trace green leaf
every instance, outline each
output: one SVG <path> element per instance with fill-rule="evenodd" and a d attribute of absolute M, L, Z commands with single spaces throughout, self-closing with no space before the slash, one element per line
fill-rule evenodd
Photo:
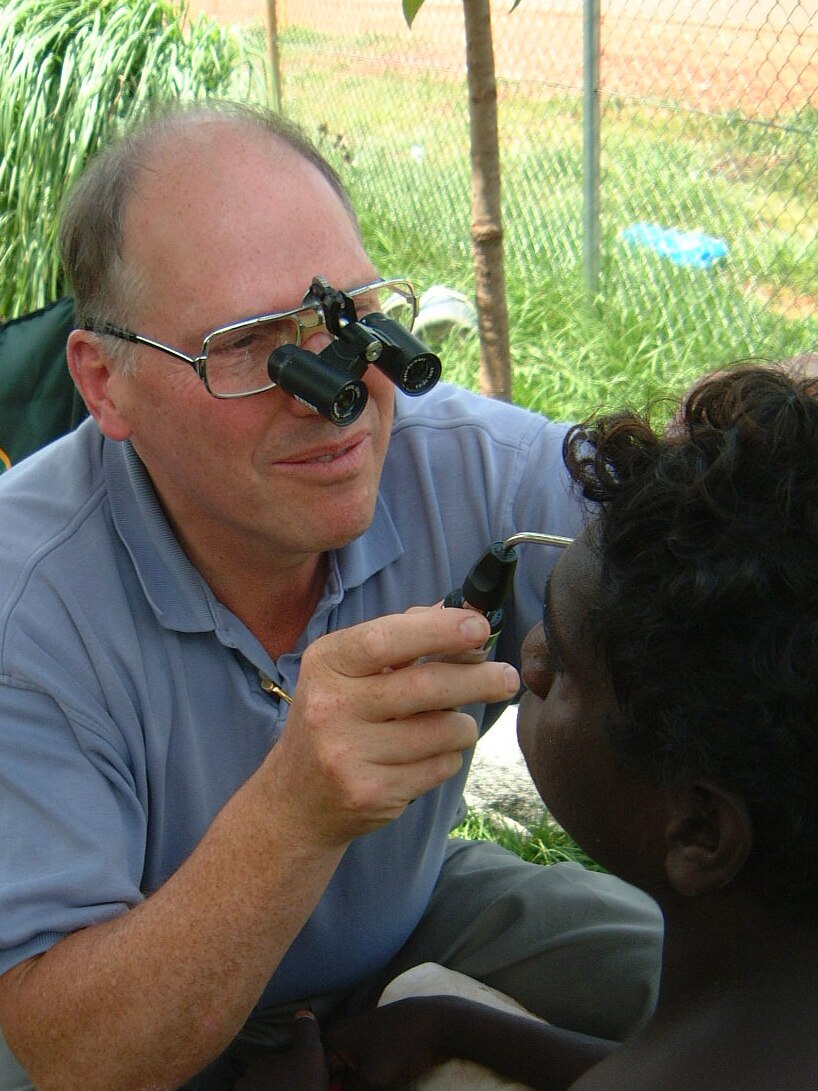
<path fill-rule="evenodd" d="M 415 17 L 423 4 L 423 0 L 402 0 L 403 11 L 407 24 L 411 27 Z"/>

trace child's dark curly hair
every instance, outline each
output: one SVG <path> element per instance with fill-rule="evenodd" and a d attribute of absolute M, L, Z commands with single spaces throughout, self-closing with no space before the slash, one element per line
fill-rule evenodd
<path fill-rule="evenodd" d="M 693 390 L 673 434 L 657 435 L 639 415 L 619 414 L 574 427 L 565 439 L 565 464 L 587 498 L 601 504 L 592 538 L 601 560 L 600 590 L 590 617 L 594 641 L 610 672 L 623 717 L 611 729 L 613 746 L 662 784 L 707 777 L 744 798 L 753 821 L 755 847 L 749 865 L 771 894 L 818 899 L 818 382 L 769 367 L 750 367 L 716 375 Z"/>

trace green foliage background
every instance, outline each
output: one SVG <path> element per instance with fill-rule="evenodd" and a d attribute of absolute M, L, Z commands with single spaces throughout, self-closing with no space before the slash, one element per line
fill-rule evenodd
<path fill-rule="evenodd" d="M 690 118 L 612 102 L 605 114 L 609 146 L 605 190 L 618 204 L 620 215 L 607 214 L 601 298 L 587 299 L 579 257 L 581 213 L 581 107 L 576 95 L 544 96 L 530 87 L 506 88 L 501 102 L 507 288 L 515 401 L 559 419 L 577 419 L 627 403 L 636 407 L 680 394 L 701 371 L 756 354 L 775 359 L 814 349 L 817 316 L 786 317 L 745 288 L 754 277 L 796 293 L 814 293 L 816 226 L 806 174 L 815 159 L 818 113 L 806 109 L 775 130 L 728 116 Z M 177 0 L 6 0 L 0 12 L 0 320 L 37 308 L 64 293 L 54 247 L 59 204 L 89 153 L 158 99 L 216 96 L 269 102 L 265 27 L 230 29 L 204 17 L 190 18 Z M 330 30 L 287 25 L 280 38 L 285 110 L 311 134 L 340 171 L 359 210 L 366 246 L 382 274 L 409 276 L 420 293 L 436 283 L 473 295 L 465 86 L 461 79 L 415 66 L 410 72 L 395 67 L 394 57 L 424 58 L 422 38 L 367 34 L 355 36 L 342 20 Z M 659 222 L 701 223 L 731 239 L 731 260 L 706 271 L 676 267 L 656 255 L 631 251 L 616 239 L 618 225 L 649 216 Z M 469 337 L 439 345 L 446 379 L 472 388 L 477 386 L 479 344 Z M 740 172 L 709 169 L 714 159 L 743 166 Z M 786 169 L 764 170 L 767 163 L 786 164 Z"/>
<path fill-rule="evenodd" d="M 189 99 L 218 94 L 263 95 L 258 41 L 248 42 L 207 17 L 189 18 L 183 6 L 161 0 L 5 0 L 0 15 L 0 320 L 32 310 L 64 294 L 55 253 L 56 224 L 61 199 L 88 157 L 117 128 L 142 114 L 151 102 L 172 97 Z"/>

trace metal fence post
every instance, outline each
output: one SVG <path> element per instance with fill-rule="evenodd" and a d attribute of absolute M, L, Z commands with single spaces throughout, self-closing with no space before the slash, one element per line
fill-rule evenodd
<path fill-rule="evenodd" d="M 596 298 L 599 291 L 601 237 L 600 226 L 600 150 L 601 142 L 600 127 L 600 29 L 601 9 L 600 0 L 584 0 L 583 11 L 583 250 L 583 265 L 586 291 L 590 299 Z"/>

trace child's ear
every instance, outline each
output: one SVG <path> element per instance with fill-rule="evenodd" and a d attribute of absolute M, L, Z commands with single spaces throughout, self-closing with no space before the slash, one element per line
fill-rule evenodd
<path fill-rule="evenodd" d="M 66 353 L 70 373 L 90 413 L 94 418 L 103 434 L 112 440 L 123 440 L 129 438 L 131 431 L 130 423 L 120 411 L 116 391 L 117 385 L 122 376 L 100 345 L 98 337 L 84 330 L 74 330 L 69 336 Z"/>
<path fill-rule="evenodd" d="M 719 890 L 727 886 L 741 870 L 751 851 L 753 843 L 752 823 L 746 807 L 741 798 L 710 782 L 700 781 L 671 791 L 668 823 L 666 829 L 666 873 L 672 887 L 682 896 L 694 896 Z"/>

